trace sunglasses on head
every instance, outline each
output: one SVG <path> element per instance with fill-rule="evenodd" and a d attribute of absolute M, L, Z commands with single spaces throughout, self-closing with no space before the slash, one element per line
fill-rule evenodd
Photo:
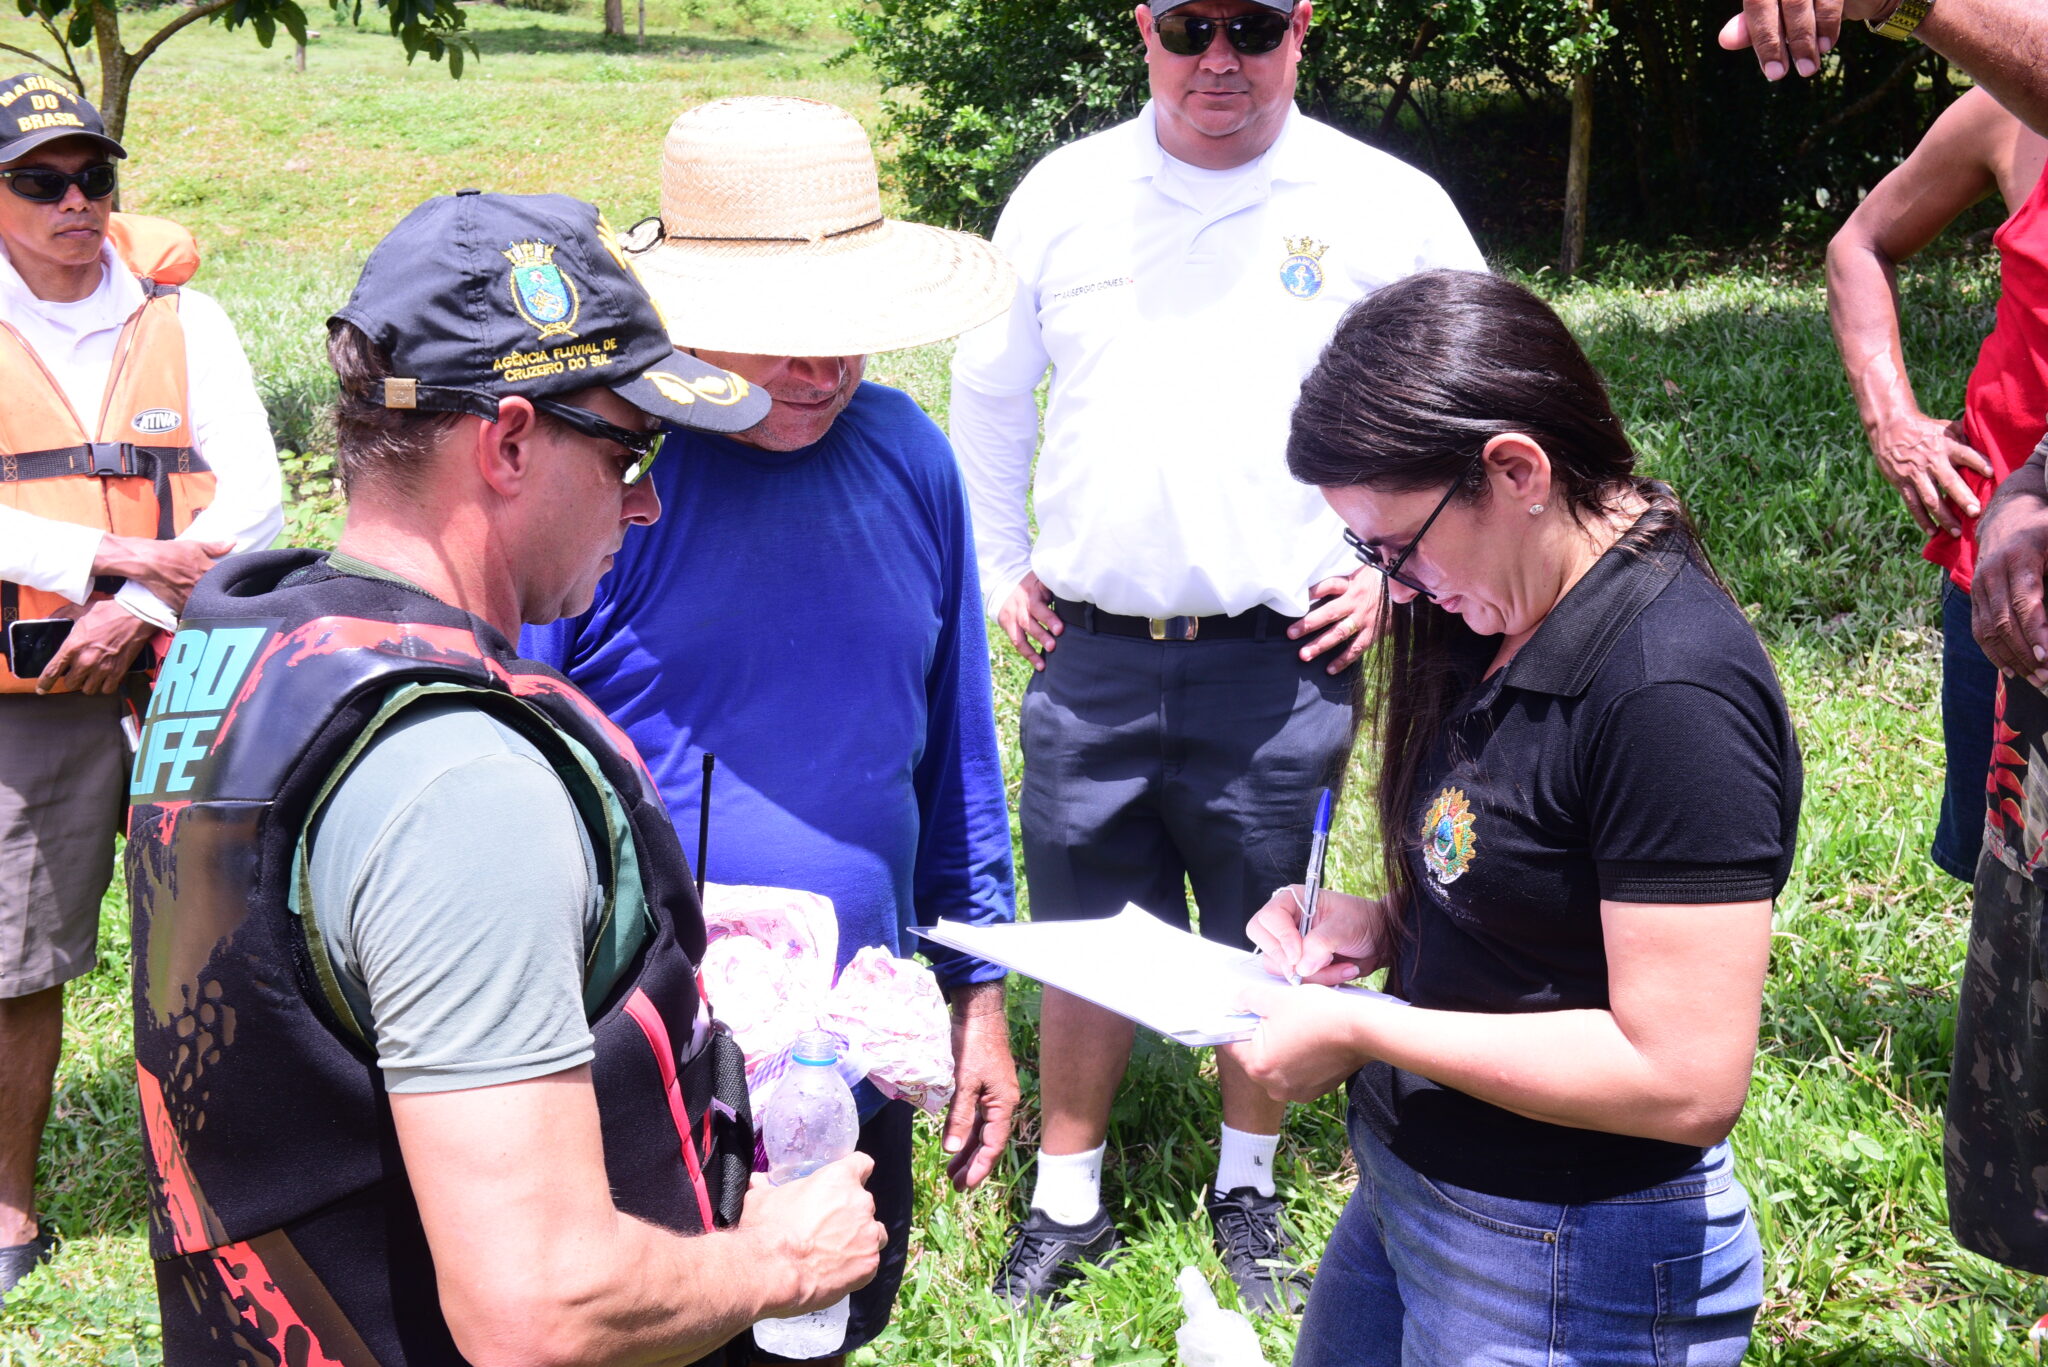
<path fill-rule="evenodd" d="M 5 179 L 16 195 L 31 202 L 52 203 L 60 201 L 71 186 L 76 185 L 88 200 L 101 200 L 113 195 L 117 186 L 117 168 L 111 163 L 98 163 L 72 175 L 47 167 L 23 167 L 0 171 L 0 179 Z"/>
<path fill-rule="evenodd" d="M 663 432 L 630 429 L 611 422 L 587 410 L 547 399 L 534 400 L 534 408 L 586 436 L 616 444 L 635 458 L 621 473 L 621 482 L 628 486 L 636 485 L 648 472 L 662 447 L 665 436 Z"/>
<path fill-rule="evenodd" d="M 1161 45 L 1169 53 L 1182 56 L 1199 56 L 1210 48 L 1219 29 L 1236 52 L 1246 55 L 1260 55 L 1274 51 L 1284 40 L 1290 24 L 1290 17 L 1275 10 L 1263 9 L 1222 19 L 1171 13 L 1157 19 L 1155 25 Z"/>

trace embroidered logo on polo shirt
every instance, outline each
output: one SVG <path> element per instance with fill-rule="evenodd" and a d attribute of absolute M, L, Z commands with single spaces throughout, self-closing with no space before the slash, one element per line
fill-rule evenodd
<path fill-rule="evenodd" d="M 1280 281 L 1290 295 L 1306 300 L 1318 294 L 1324 283 L 1324 273 L 1319 259 L 1328 249 L 1327 245 L 1309 237 L 1283 238 L 1284 249 L 1288 253 L 1279 270 Z"/>
<path fill-rule="evenodd" d="M 1460 788 L 1450 787 L 1440 792 L 1425 815 L 1421 833 L 1424 860 L 1436 880 L 1446 885 L 1457 880 L 1470 866 L 1475 854 L 1474 817 L 1465 793 Z"/>

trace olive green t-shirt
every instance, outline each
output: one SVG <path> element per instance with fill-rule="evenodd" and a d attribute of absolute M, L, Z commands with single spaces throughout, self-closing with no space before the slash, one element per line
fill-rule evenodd
<path fill-rule="evenodd" d="M 418 702 L 385 723 L 335 788 L 312 828 L 306 872 L 313 916 L 345 998 L 368 1030 L 390 1093 L 424 1093 L 482 1087 L 544 1076 L 586 1063 L 594 1053 L 583 997 L 587 949 L 603 931 L 604 891 L 589 833 L 559 775 L 534 744 L 506 723 L 459 698 Z"/>

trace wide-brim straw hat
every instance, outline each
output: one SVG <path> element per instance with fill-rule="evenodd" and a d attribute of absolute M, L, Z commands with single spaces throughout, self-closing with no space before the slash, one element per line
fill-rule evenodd
<path fill-rule="evenodd" d="M 851 115 L 829 103 L 778 97 L 743 97 L 703 104 L 676 117 L 664 141 L 660 222 L 628 232 L 626 247 L 678 346 L 774 356 L 848 356 L 906 348 L 953 337 L 1003 313 L 1014 294 L 1014 273 L 991 244 L 973 235 L 883 217 L 875 159 L 865 131 Z"/>

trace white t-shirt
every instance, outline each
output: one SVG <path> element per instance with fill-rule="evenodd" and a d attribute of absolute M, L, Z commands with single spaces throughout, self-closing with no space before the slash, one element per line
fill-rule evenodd
<path fill-rule="evenodd" d="M 215 471 L 216 487 L 210 505 L 195 517 L 180 539 L 233 542 L 237 551 L 268 547 L 282 528 L 280 473 L 268 420 L 235 328 L 219 305 L 204 293 L 181 287 L 178 313 L 185 333 L 193 446 Z M 120 331 L 144 299 L 142 287 L 108 246 L 103 246 L 101 284 L 86 300 L 55 304 L 32 295 L 0 246 L 0 320 L 18 331 L 55 379 L 76 413 L 99 414 Z M 57 594 L 74 603 L 85 603 L 91 589 L 91 566 L 102 532 L 0 505 L 0 578 Z M 141 585 L 130 582 L 115 598 L 133 614 L 168 629 L 178 615 Z M 0 374 L 0 394 L 13 381 Z"/>
<path fill-rule="evenodd" d="M 1183 165 L 1160 149 L 1149 104 L 1136 119 L 1052 153 L 1028 174 L 1006 206 L 993 239 L 1018 269 L 1018 295 L 1009 313 L 962 338 L 953 366 L 950 434 L 966 475 L 987 609 L 996 612 L 1029 568 L 1058 596 L 1134 616 L 1237 614 L 1262 603 L 1292 617 L 1307 610 L 1311 584 L 1357 567 L 1318 491 L 1293 481 L 1283 463 L 1288 425 L 1299 387 L 1348 306 L 1384 284 L 1431 267 L 1485 270 L 1485 263 L 1448 196 L 1424 173 L 1292 110 L 1276 143 L 1259 159 L 1224 174 Z M 1053 373 L 1034 487 L 1031 471 L 1039 424 L 1033 392 L 1049 365 Z M 1028 533 L 1027 492 L 1040 525 L 1035 548 Z"/>

